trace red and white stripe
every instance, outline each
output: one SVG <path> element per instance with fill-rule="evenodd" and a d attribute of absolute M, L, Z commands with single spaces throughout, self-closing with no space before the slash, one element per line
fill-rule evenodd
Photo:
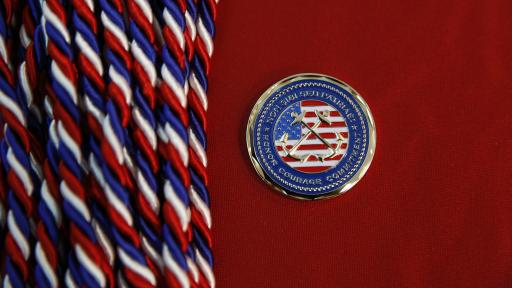
<path fill-rule="evenodd" d="M 328 119 L 332 123 L 321 123 L 315 130 L 319 135 L 329 143 L 331 148 L 336 149 L 339 140 L 337 135 L 343 136 L 343 143 L 340 148 L 340 154 L 322 161 L 318 157 L 312 156 L 308 157 L 305 161 L 298 160 L 287 155 L 282 146 L 281 139 L 276 139 L 275 145 L 281 158 L 291 167 L 301 172 L 316 173 L 327 170 L 338 164 L 346 152 L 349 139 L 348 127 L 344 118 L 335 108 L 321 101 L 309 100 L 305 101 L 301 101 L 301 112 L 306 112 L 303 120 L 309 127 L 313 127 L 320 120 L 316 115 L 315 111 L 321 112 L 325 111 L 329 111 Z M 332 149 L 330 149 L 315 135 L 312 133 L 303 142 L 293 154 L 300 157 L 310 155 L 328 155 L 332 153 Z M 300 140 L 290 140 L 286 142 L 286 149 L 291 149 Z M 302 124 L 294 124 L 301 125 L 301 137 L 311 131 Z"/>

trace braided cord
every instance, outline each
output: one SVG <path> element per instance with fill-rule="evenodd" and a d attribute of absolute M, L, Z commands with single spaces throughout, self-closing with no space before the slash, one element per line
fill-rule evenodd
<path fill-rule="evenodd" d="M 101 121 L 103 121 L 104 109 L 103 93 L 105 89 L 105 84 L 103 80 L 103 65 L 100 55 L 101 51 L 98 42 L 99 27 L 95 15 L 96 9 L 94 1 L 88 0 L 73 0 L 73 6 L 72 25 L 75 31 L 74 42 L 77 53 L 76 61 L 79 74 L 79 87 L 84 100 L 83 105 L 90 134 L 89 139 L 88 161 L 90 169 L 93 170 L 89 178 L 90 192 L 88 196 L 91 212 L 91 227 L 94 231 L 95 239 L 93 248 L 95 257 L 101 257 L 101 271 L 96 270 L 98 283 L 103 287 L 107 285 L 114 287 L 113 262 L 114 258 L 111 240 L 112 236 L 109 232 L 109 222 L 104 210 L 106 206 L 104 194 L 100 192 L 104 182 L 102 173 L 98 166 L 99 158 L 101 154 L 99 147 L 102 136 Z"/>
<path fill-rule="evenodd" d="M 0 169 L 0 235 L 4 235 L 5 234 L 4 230 L 5 228 L 6 216 L 7 210 L 6 212 L 7 207 L 6 203 L 8 190 L 7 184 L 5 181 L 4 169 Z M 0 168 L 4 167 L 3 162 L 3 157 L 0 157 Z M 3 245 L 4 237 L 0 237 L 0 245 Z M 4 141 L 3 135 L 1 135 L 0 138 L 0 143 L 3 143 Z M 3 124 L 0 124 L 0 126 L 4 127 L 3 126 Z"/>
<path fill-rule="evenodd" d="M 186 28 L 185 32 L 185 36 L 187 56 L 187 60 L 190 64 L 193 60 L 195 47 L 195 41 L 197 34 L 196 23 L 198 15 L 197 11 L 198 1 L 196 0 L 186 0 L 187 9 L 185 13 Z M 194 242 L 188 247 L 187 256 L 187 261 L 190 271 L 190 275 L 196 286 L 201 287 L 207 287 L 207 283 L 204 277 L 197 267 L 195 254 L 194 251 Z M 189 118 L 193 116 L 190 115 L 190 101 L 193 101 L 193 90 L 189 88 L 187 95 Z M 194 141 L 190 132 L 190 120 L 189 123 L 188 129 L 189 143 L 189 153 L 190 157 L 194 156 L 191 149 L 192 141 Z M 192 192 L 193 187 L 189 186 L 189 198 L 193 197 Z M 193 173 L 193 169 L 189 165 L 189 174 Z M 192 206 L 192 202 L 190 202 L 189 206 Z"/>
<path fill-rule="evenodd" d="M 189 88 L 187 80 L 189 73 L 189 62 L 187 58 L 187 42 L 186 25 L 185 21 L 186 1 L 180 1 L 164 0 L 160 20 L 164 42 L 162 49 L 162 63 L 160 70 L 162 81 L 159 87 L 161 99 L 163 104 L 160 111 L 158 128 L 159 144 L 159 149 L 164 161 L 163 167 L 164 187 L 163 187 L 165 199 L 163 206 L 164 230 L 164 245 L 162 251 L 164 266 L 164 273 L 167 284 L 173 287 L 189 287 L 194 283 L 187 255 L 191 238 L 190 220 L 190 203 L 188 195 L 188 190 L 190 186 L 190 177 L 188 169 L 189 159 L 187 130 L 189 121 L 187 111 L 187 96 Z"/>
<path fill-rule="evenodd" d="M 213 51 L 213 43 L 212 39 L 215 34 L 216 2 L 213 0 L 200 0 L 198 7 L 198 15 L 196 23 L 197 32 L 198 36 L 195 40 L 195 52 L 192 64 L 192 71 L 189 78 L 191 89 L 190 98 L 190 127 L 189 131 L 190 139 L 190 145 L 191 181 L 192 185 L 190 190 L 192 206 L 192 218 L 194 234 L 193 240 L 195 248 L 195 257 L 202 278 L 206 279 L 209 287 L 215 287 L 215 282 L 213 271 L 213 259 L 211 249 L 212 248 L 210 203 L 209 194 L 207 190 L 207 176 L 206 169 L 207 165 L 206 148 L 206 113 L 208 102 L 206 94 L 208 89 L 208 83 L 207 78 L 210 71 L 210 61 Z"/>
<path fill-rule="evenodd" d="M 108 212 L 113 224 L 113 233 L 117 248 L 117 254 L 122 273 L 118 275 L 121 281 L 136 287 L 150 287 L 155 286 L 157 281 L 155 267 L 151 266 L 151 261 L 145 254 L 142 248 L 142 242 L 136 228 L 135 215 L 130 194 L 136 189 L 130 174 L 137 174 L 137 169 L 131 157 L 132 153 L 131 145 L 127 127 L 130 121 L 132 101 L 131 75 L 132 69 L 132 61 L 129 49 L 129 44 L 125 24 L 123 20 L 124 8 L 122 1 L 101 0 L 100 3 L 102 8 L 101 19 L 104 26 L 104 39 L 107 47 L 105 58 L 108 68 L 108 76 L 109 80 L 107 90 L 109 98 L 106 107 L 106 114 L 103 124 L 104 137 L 101 148 L 105 162 L 103 166 L 103 172 L 105 176 L 105 191 L 109 204 Z"/>
<path fill-rule="evenodd" d="M 1 111 L 0 124 L 2 128 L 0 132 L 0 136 L 2 148 L 1 154 L 2 168 L 1 174 L 2 185 L 0 188 L 0 226 L 3 232 L 6 220 L 8 207 L 7 202 L 7 197 L 9 192 L 9 188 L 5 180 L 4 170 L 9 170 L 6 160 L 6 155 L 7 143 L 5 143 L 5 135 L 4 131 L 8 124 L 5 119 L 4 112 L 8 107 L 9 102 L 13 101 L 14 93 L 13 95 L 14 77 L 12 70 L 12 65 L 10 59 L 9 31 L 8 20 L 12 15 L 13 4 L 10 0 L 4 3 L 0 3 L 0 73 L 2 86 L 0 88 L 1 98 L 0 107 Z M 0 240 L 4 241 L 4 232 Z M 19 111 L 15 106 L 11 108 Z M 9 98 L 4 98 L 9 96 Z"/>
<path fill-rule="evenodd" d="M 59 240 L 59 234 L 62 224 L 61 197 L 58 186 L 59 181 L 58 176 L 58 160 L 56 156 L 58 141 L 54 120 L 50 118 L 48 121 L 50 124 L 48 129 L 52 131 L 46 149 L 48 157 L 44 162 L 43 167 L 43 172 L 44 178 L 40 190 L 40 199 L 38 207 L 40 218 L 38 222 L 36 232 L 37 238 L 37 242 L 35 250 L 36 265 L 35 272 L 35 278 L 38 283 L 45 283 L 40 286 L 49 287 L 59 287 L 61 282 L 62 272 L 59 268 L 60 257 L 58 252 Z"/>
<path fill-rule="evenodd" d="M 95 1 L 87 0 L 73 0 L 74 9 L 73 22 L 76 31 L 74 39 L 74 43 L 77 51 L 77 65 L 81 74 L 80 81 L 83 94 L 83 104 L 86 115 L 86 119 L 90 133 L 88 141 L 89 146 L 88 161 L 90 172 L 89 182 L 92 216 L 93 214 L 92 224 L 99 244 L 109 265 L 107 272 L 109 276 L 113 274 L 113 267 L 115 259 L 115 251 L 113 247 L 113 236 L 111 232 L 111 223 L 106 212 L 108 205 L 104 191 L 105 183 L 102 167 L 102 161 L 101 142 L 104 137 L 102 126 L 105 117 L 106 103 L 104 95 L 106 88 L 104 77 L 104 65 L 101 56 L 99 20 L 95 18 L 97 10 Z M 115 279 L 109 279 L 110 286 L 114 285 Z"/>
<path fill-rule="evenodd" d="M 139 215 L 137 218 L 140 229 L 143 250 L 150 261 L 154 271 L 161 271 L 163 265 L 160 253 L 162 246 L 162 237 L 161 233 L 162 225 L 160 219 L 160 200 L 158 194 L 158 181 L 156 177 L 160 167 L 157 152 L 156 121 L 155 117 L 157 72 L 156 63 L 157 59 L 156 36 L 153 26 L 154 22 L 153 9 L 150 2 L 146 0 L 127 0 L 129 15 L 130 36 L 132 40 L 130 46 L 133 59 L 133 73 L 135 77 L 134 94 L 134 106 L 132 112 L 132 138 L 135 145 L 135 163 L 138 169 L 134 169 L 134 178 L 137 184 L 136 195 L 137 210 Z M 158 280 L 161 286 L 161 274 L 157 273 Z"/>
<path fill-rule="evenodd" d="M 47 154 L 41 150 L 39 157 L 32 157 L 32 164 L 42 184 L 38 188 L 39 194 L 38 209 L 39 217 L 36 228 L 35 263 L 35 281 L 45 287 L 58 287 L 60 280 L 60 272 L 58 268 L 59 260 L 58 250 L 59 240 L 58 234 L 62 223 L 61 209 L 59 204 L 61 200 L 56 173 L 58 167 L 52 143 L 57 143 L 58 141 L 55 137 L 47 143 Z M 43 131 L 47 130 L 43 122 L 43 116 L 40 108 L 41 94 L 37 93 L 42 72 L 42 55 L 44 51 L 42 40 L 43 32 L 39 21 L 42 15 L 40 1 L 29 0 L 23 11 L 22 25 L 20 35 L 22 45 L 26 48 L 25 56 L 19 70 L 18 90 L 22 97 L 23 104 L 27 109 L 30 133 L 36 137 L 31 143 L 35 145 L 45 141 L 34 140 L 46 138 Z M 40 154 L 46 154 L 44 162 Z"/>
<path fill-rule="evenodd" d="M 12 1 L 6 1 L 0 4 L 0 110 L 4 123 L 3 127 L 4 137 L 1 147 L 2 161 L 7 177 L 8 190 L 7 197 L 8 210 L 7 215 L 7 222 L 8 232 L 5 239 L 7 258 L 5 266 L 6 274 L 3 280 L 4 286 L 22 287 L 28 282 L 31 269 L 28 262 L 32 252 L 32 240 L 33 236 L 30 227 L 34 221 L 34 193 L 37 188 L 36 177 L 33 173 L 30 159 L 33 147 L 31 146 L 26 111 L 22 105 L 15 89 L 15 77 L 13 72 L 12 51 L 8 42 L 10 30 L 13 26 L 13 20 L 16 7 Z"/>
<path fill-rule="evenodd" d="M 68 286 L 97 286 L 104 287 L 106 282 L 113 277 L 109 273 L 109 265 L 102 253 L 93 228 L 91 212 L 87 202 L 87 196 L 85 188 L 85 162 L 83 158 L 83 140 L 81 128 L 81 114 L 77 82 L 77 73 L 74 62 L 70 31 L 67 26 L 67 16 L 63 3 L 56 0 L 46 0 L 43 5 L 44 28 L 47 40 L 47 50 L 50 60 L 50 76 L 51 88 L 54 93 L 53 105 L 52 109 L 58 140 L 57 150 L 59 157 L 58 172 L 60 176 L 59 190 L 63 199 L 63 211 L 69 219 L 69 228 L 71 251 L 69 255 L 65 281 Z"/>

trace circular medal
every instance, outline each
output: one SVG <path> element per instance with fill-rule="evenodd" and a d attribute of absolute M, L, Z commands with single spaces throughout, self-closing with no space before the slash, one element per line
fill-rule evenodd
<path fill-rule="evenodd" d="M 260 177 L 277 190 L 287 195 L 302 199 L 318 199 L 331 197 L 344 193 L 356 184 L 363 176 L 369 167 L 375 151 L 376 138 L 375 125 L 368 106 L 360 95 L 346 83 L 326 75 L 314 74 L 299 74 L 281 80 L 265 91 L 255 105 L 249 118 L 246 137 L 247 145 L 251 161 Z"/>

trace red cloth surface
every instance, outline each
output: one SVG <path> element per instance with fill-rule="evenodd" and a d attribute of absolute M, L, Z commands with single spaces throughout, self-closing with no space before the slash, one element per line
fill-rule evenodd
<path fill-rule="evenodd" d="M 303 1 L 281 0 L 243 1 L 236 0 L 220 2 L 215 52 L 211 76 L 208 137 L 209 170 L 212 201 L 215 265 L 218 287 L 512 287 L 512 80 L 512 1 L 395 1 Z M 245 133 L 248 117 L 254 103 L 269 86 L 284 77 L 301 72 L 316 72 L 331 75 L 346 82 L 357 90 L 369 104 L 376 122 L 377 146 L 372 165 L 363 179 L 347 193 L 334 199 L 312 202 L 298 201 L 278 194 L 260 180 L 249 161 L 245 140 Z"/>

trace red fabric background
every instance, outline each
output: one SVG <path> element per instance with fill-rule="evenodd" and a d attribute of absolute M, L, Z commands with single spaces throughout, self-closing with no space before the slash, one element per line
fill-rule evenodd
<path fill-rule="evenodd" d="M 327 1 L 265 0 L 255 1 L 227 0 L 219 4 L 218 32 L 210 84 L 209 131 L 209 157 L 210 189 L 213 199 L 215 269 L 219 287 L 512 287 L 512 123 L 511 119 L 512 103 L 512 1 L 448 1 L 383 1 L 335 0 Z M 348 193 L 334 199 L 316 202 L 297 201 L 277 194 L 259 179 L 248 159 L 245 141 L 246 123 L 252 106 L 267 87 L 284 77 L 301 72 L 315 72 L 328 74 L 347 82 L 362 94 L 372 109 L 377 129 L 377 153 L 366 176 Z"/>

